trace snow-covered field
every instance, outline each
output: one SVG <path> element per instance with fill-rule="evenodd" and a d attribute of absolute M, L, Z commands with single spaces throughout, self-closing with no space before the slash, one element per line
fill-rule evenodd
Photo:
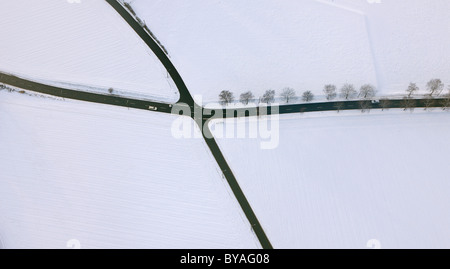
<path fill-rule="evenodd" d="M 375 239 L 384 248 L 450 248 L 450 183 L 448 175 L 448 162 L 450 158 L 450 114 L 439 110 L 428 112 L 417 110 L 413 113 L 391 110 L 387 112 L 375 111 L 365 115 L 359 112 L 325 113 L 314 113 L 302 115 L 281 116 L 279 146 L 272 150 L 260 150 L 260 139 L 218 139 L 219 144 L 235 175 L 268 236 L 275 248 L 366 248 L 369 240 Z"/>
<path fill-rule="evenodd" d="M 450 2 L 445 0 L 435 0 L 431 1 L 419 0 L 383 0 L 378 4 L 371 4 L 366 0 L 332 0 L 335 4 L 353 8 L 362 11 L 367 18 L 368 28 L 368 34 L 370 39 L 377 77 L 377 82 L 382 94 L 403 93 L 409 82 L 416 82 L 421 89 L 422 94 L 426 92 L 426 83 L 432 78 L 441 78 L 445 83 L 450 84 L 450 70 L 449 66 L 450 56 L 448 49 L 450 45 L 450 37 L 447 32 L 450 27 L 450 19 L 447 15 L 450 6 Z"/>
<path fill-rule="evenodd" d="M 0 1 L 0 33 L 2 39 L 0 43 L 0 70 L 30 78 L 70 84 L 76 89 L 78 84 L 89 86 L 93 90 L 105 92 L 111 87 L 115 89 L 117 94 L 134 94 L 147 95 L 147 98 L 169 102 L 178 101 L 178 91 L 171 81 L 167 76 L 165 69 L 156 57 L 125 21 L 103 0 L 90 0 L 79 3 L 70 3 L 66 0 L 15 0 L 13 1 Z"/>
<path fill-rule="evenodd" d="M 203 139 L 174 139 L 171 128 L 176 116 L 56 98 L 40 98 L 0 90 L 0 248 L 259 248 L 260 244 Z M 358 111 L 313 113 L 280 116 L 279 132 L 275 149 L 261 150 L 263 139 L 217 139 L 237 179 L 274 248 L 366 248 L 369 244 L 380 243 L 382 248 L 450 248 L 450 182 L 447 177 L 450 154 L 450 114 L 436 109 L 432 113 L 417 109 L 414 113 L 395 110 L 362 114 Z M 400 95 L 410 82 L 416 82 L 424 94 L 427 80 L 437 77 L 450 84 L 450 34 L 449 0 L 383 0 L 379 3 L 366 0 L 190 0 L 132 0 L 132 7 L 168 51 L 171 59 L 193 95 L 201 95 L 205 104 L 217 101 L 220 90 L 232 90 L 235 96 L 250 89 L 258 97 L 270 88 L 280 93 L 284 87 L 293 87 L 298 94 L 309 89 L 321 100 L 324 84 L 375 84 L 379 95 Z M 0 2 L 0 71 L 58 86 L 105 93 L 112 87 L 116 94 L 165 102 L 176 102 L 180 94 L 154 54 L 114 10 L 103 0 L 82 0 L 79 4 L 66 0 L 15 0 Z M 216 121 L 215 127 L 231 126 L 230 120 L 225 123 Z M 261 123 L 262 118 L 249 121 Z"/>
<path fill-rule="evenodd" d="M 450 54 L 447 49 L 450 45 L 450 36 L 446 34 L 450 26 L 450 18 L 447 14 L 450 7 L 450 2 L 446 0 L 383 0 L 378 4 L 371 4 L 366 0 L 303 0 L 299 1 L 251 0 L 245 1 L 233 0 L 156 1 L 134 0 L 131 5 L 168 50 L 175 65 L 193 94 L 202 94 L 205 101 L 216 101 L 220 90 L 231 90 L 237 95 L 250 89 L 259 97 L 267 88 L 279 91 L 285 87 L 293 87 L 299 93 L 310 90 L 317 95 L 321 95 L 324 84 L 333 83 L 340 86 L 348 81 L 358 87 L 365 83 L 371 83 L 378 87 L 379 94 L 390 94 L 404 91 L 411 80 L 423 88 L 426 82 L 436 77 L 450 84 L 450 74 L 449 70 Z"/>
<path fill-rule="evenodd" d="M 259 248 L 259 244 L 226 181 L 219 173 L 217 165 L 203 140 L 177 140 L 172 137 L 171 128 L 174 116 L 163 114 L 67 100 L 53 100 L 0 91 L 0 238 L 4 248 L 64 248 L 80 244 L 81 248 Z"/>

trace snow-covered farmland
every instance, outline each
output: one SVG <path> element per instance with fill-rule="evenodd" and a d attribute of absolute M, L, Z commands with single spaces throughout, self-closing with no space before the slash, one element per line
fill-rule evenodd
<path fill-rule="evenodd" d="M 79 84 L 87 86 L 81 89 L 105 92 L 111 87 L 115 89 L 117 94 L 133 95 L 137 94 L 144 95 L 148 98 L 169 102 L 175 102 L 178 98 L 178 91 L 171 81 L 167 76 L 165 69 L 156 57 L 125 21 L 116 12 L 105 0 L 90 0 L 79 3 L 72 3 L 66 0 L 15 0 L 13 1 L 0 1 L 0 34 L 2 38 L 0 45 L 0 70 L 20 75 L 24 77 L 53 82 L 75 88 Z"/>
<path fill-rule="evenodd" d="M 202 139 L 178 140 L 172 137 L 171 128 L 174 116 L 151 112 L 67 100 L 60 101 L 0 91 L 0 240 L 5 248 L 63 248 L 81 245 L 81 248 L 256 248 L 260 247 L 256 237 L 226 182 L 219 173 L 217 165 Z"/>
<path fill-rule="evenodd" d="M 180 0 L 170 1 L 154 1 L 136 0 L 131 3 L 139 17 L 143 18 L 152 30 L 168 50 L 176 67 L 181 74 L 192 94 L 202 94 L 205 101 L 217 100 L 217 95 L 222 89 L 232 90 L 237 93 L 249 90 L 260 93 L 270 88 L 277 89 L 288 86 L 309 90 L 312 85 L 321 85 L 323 81 L 344 82 L 353 76 L 356 83 L 375 82 L 375 73 L 363 16 L 349 11 L 313 1 L 280 1 L 264 0 L 236 1 L 203 0 L 187 1 Z"/>
<path fill-rule="evenodd" d="M 450 84 L 450 55 L 449 51 L 450 43 L 450 17 L 447 13 L 450 9 L 450 1 L 444 0 L 383 0 L 381 4 L 365 4 L 363 10 L 368 19 L 369 34 L 373 50 L 377 73 L 377 80 L 382 94 L 387 94 L 403 92 L 410 81 L 415 82 L 420 86 L 422 94 L 426 92 L 426 83 L 433 78 L 441 78 L 446 84 Z"/>
<path fill-rule="evenodd" d="M 231 90 L 238 94 L 251 89 L 258 96 L 268 89 L 280 90 L 285 87 L 293 87 L 299 92 L 310 90 L 317 95 L 321 95 L 323 86 L 328 83 L 340 85 L 347 82 L 353 83 L 358 87 L 364 83 L 371 83 L 379 87 L 380 94 L 389 94 L 403 91 L 411 80 L 423 87 L 430 78 L 439 77 L 446 82 L 450 82 L 449 62 L 450 56 L 447 49 L 450 45 L 450 35 L 446 34 L 450 26 L 450 19 L 447 15 L 450 5 L 448 0 L 384 0 L 379 4 L 371 4 L 366 0 L 303 0 L 299 1 L 251 0 L 246 1 L 234 0 L 154 1 L 134 0 L 131 5 L 168 50 L 176 66 L 193 94 L 202 94 L 205 101 L 214 101 L 221 90 Z"/>
<path fill-rule="evenodd" d="M 366 248 L 368 242 L 381 243 L 381 248 L 450 248 L 450 181 L 448 175 L 448 163 L 450 159 L 450 113 L 440 111 L 426 112 L 417 110 L 413 113 L 392 110 L 388 112 L 378 111 L 363 115 L 359 112 L 327 113 L 281 116 L 279 146 L 272 150 L 260 150 L 261 139 L 218 139 L 219 144 L 235 175 L 268 236 L 275 248 Z"/>

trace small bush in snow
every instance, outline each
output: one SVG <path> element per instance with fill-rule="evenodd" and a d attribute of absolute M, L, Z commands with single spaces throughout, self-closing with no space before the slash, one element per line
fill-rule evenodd
<path fill-rule="evenodd" d="M 124 1 L 124 5 L 135 17 L 136 15 L 136 14 L 134 10 L 129 3 Z"/>

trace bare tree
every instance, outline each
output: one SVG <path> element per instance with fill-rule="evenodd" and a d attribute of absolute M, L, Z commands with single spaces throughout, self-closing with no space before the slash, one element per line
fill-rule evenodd
<path fill-rule="evenodd" d="M 222 105 L 228 105 L 228 104 L 233 102 L 234 101 L 234 97 L 233 93 L 227 90 L 223 90 L 219 95 L 219 100 Z"/>
<path fill-rule="evenodd" d="M 407 97 L 404 97 L 403 99 L 402 106 L 404 109 L 404 111 L 408 110 L 413 111 L 415 107 L 415 100 Z"/>
<path fill-rule="evenodd" d="M 326 96 L 326 99 L 329 101 L 334 100 L 337 96 L 337 89 L 335 85 L 329 84 L 327 85 L 325 85 L 324 90 L 323 90 Z"/>
<path fill-rule="evenodd" d="M 434 100 L 432 96 L 430 95 L 426 97 L 424 101 L 424 106 L 425 104 L 424 110 L 431 110 L 431 108 L 432 108 L 434 104 Z"/>
<path fill-rule="evenodd" d="M 333 106 L 335 107 L 337 112 L 339 113 L 344 107 L 344 105 L 345 107 L 344 102 L 338 102 Z"/>
<path fill-rule="evenodd" d="M 369 112 L 370 112 L 371 107 L 371 103 L 370 101 L 362 100 L 360 101 L 359 102 L 359 106 L 361 110 L 362 113 Z"/>
<path fill-rule="evenodd" d="M 296 98 L 296 94 L 294 89 L 290 88 L 284 88 L 281 94 L 281 95 L 287 104 L 290 100 L 294 100 Z"/>
<path fill-rule="evenodd" d="M 363 99 L 369 99 L 375 96 L 376 93 L 375 88 L 375 87 L 370 84 L 366 84 L 360 87 L 359 97 Z"/>
<path fill-rule="evenodd" d="M 252 92 L 251 91 L 247 91 L 247 92 L 241 94 L 240 97 L 240 102 L 245 105 L 248 105 L 249 101 L 254 98 L 254 96 Z"/>
<path fill-rule="evenodd" d="M 108 91 L 110 94 L 113 94 L 114 90 L 113 88 L 109 88 Z"/>
<path fill-rule="evenodd" d="M 270 104 L 274 102 L 275 98 L 275 91 L 273 90 L 267 90 L 260 99 L 262 103 L 265 103 Z"/>
<path fill-rule="evenodd" d="M 346 100 L 353 99 L 356 95 L 357 93 L 354 87 L 354 85 L 346 83 L 340 90 L 341 99 L 342 98 Z"/>
<path fill-rule="evenodd" d="M 439 96 L 439 95 L 442 91 L 444 89 L 444 85 L 440 79 L 431 79 L 427 84 L 427 88 L 430 93 L 430 96 Z"/>
<path fill-rule="evenodd" d="M 419 87 L 415 84 L 417 83 L 410 83 L 406 91 L 407 91 L 408 95 L 408 99 L 409 98 L 415 93 L 419 91 Z"/>
<path fill-rule="evenodd" d="M 388 110 L 391 104 L 390 100 L 385 98 L 384 99 L 380 99 L 380 100 L 379 104 L 382 109 L 382 111 L 387 110 Z"/>
<path fill-rule="evenodd" d="M 305 91 L 302 96 L 302 100 L 306 102 L 309 102 L 313 100 L 314 98 L 314 94 L 310 91 Z"/>

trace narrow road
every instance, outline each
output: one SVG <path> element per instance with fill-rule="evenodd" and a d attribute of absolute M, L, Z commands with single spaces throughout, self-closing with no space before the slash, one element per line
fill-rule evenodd
<path fill-rule="evenodd" d="M 71 99 L 90 102 L 119 106 L 131 108 L 149 110 L 167 113 L 171 113 L 173 104 L 168 104 L 136 99 L 118 96 L 112 95 L 114 94 L 109 95 L 86 92 L 63 88 L 48 85 L 17 77 L 13 75 L 0 72 L 0 82 L 12 86 L 23 89 L 50 95 Z"/>
<path fill-rule="evenodd" d="M 112 94 L 104 94 L 80 91 L 48 85 L 12 75 L 6 73 L 0 72 L 0 83 L 27 90 L 60 97 L 77 100 L 125 107 L 167 113 L 171 113 L 174 105 L 170 104 L 138 99 L 129 98 Z M 280 105 L 277 111 L 273 110 L 271 106 L 267 106 L 268 114 L 286 114 L 316 112 L 344 110 L 361 110 L 361 101 L 355 100 L 350 101 L 339 101 L 316 103 L 308 103 Z M 241 117 L 247 117 L 252 116 L 247 112 L 252 109 L 257 111 L 257 115 L 261 114 L 258 107 L 236 108 L 227 108 L 207 109 L 197 106 L 203 113 L 200 119 L 194 113 L 193 109 L 195 105 L 190 104 L 192 111 L 191 115 L 196 121 L 204 123 L 218 113 L 224 118 Z M 412 103 L 411 106 L 415 108 L 436 107 L 442 107 L 442 103 L 446 98 L 435 98 L 428 105 L 429 99 L 411 99 Z M 389 99 L 389 105 L 384 109 L 398 108 L 404 108 L 404 100 L 400 99 Z M 365 101 L 371 109 L 383 109 L 380 103 L 371 103 L 371 101 Z"/>
<path fill-rule="evenodd" d="M 0 82 L 9 85 L 19 88 L 44 94 L 77 100 L 131 108 L 147 110 L 164 113 L 171 113 L 173 105 L 169 104 L 140 100 L 112 95 L 106 95 L 56 87 L 21 78 L 16 76 L 0 72 Z M 227 181 L 263 248 L 268 249 L 273 248 L 248 201 L 238 183 L 236 178 L 221 151 L 217 143 L 211 134 L 210 130 L 207 127 L 202 133 L 207 144 Z M 345 101 L 341 102 L 335 102 L 283 105 L 279 107 L 279 114 L 285 114 L 302 113 L 324 111 L 349 110 L 354 110 L 361 109 L 361 101 Z M 224 118 L 231 117 L 247 117 L 249 115 L 244 108 L 238 109 L 227 109 L 219 108 L 214 110 L 201 108 L 204 116 L 200 118 L 195 118 L 193 112 L 191 116 L 200 126 L 207 126 L 206 122 L 216 113 L 222 113 Z M 443 99 L 434 99 L 431 104 L 427 104 L 428 99 L 414 99 L 410 107 L 440 107 Z M 404 100 L 389 100 L 389 104 L 386 108 L 404 108 Z M 382 108 L 378 102 L 373 104 L 369 101 L 365 101 L 370 104 L 372 109 L 378 109 Z M 268 107 L 268 114 L 272 114 L 271 107 Z M 194 103 L 190 103 L 191 108 L 197 105 Z"/>
<path fill-rule="evenodd" d="M 377 109 L 390 109 L 394 108 L 405 109 L 405 101 L 402 99 L 389 99 L 388 104 L 384 106 L 378 102 L 372 102 L 372 100 L 358 100 L 336 101 L 313 103 L 289 104 L 283 104 L 278 106 L 278 111 L 273 110 L 273 107 L 268 106 L 267 109 L 269 115 L 280 114 L 306 113 L 311 112 L 335 111 L 352 110 L 362 110 L 362 103 L 366 110 Z M 266 115 L 265 113 L 261 113 L 259 107 L 248 107 L 244 108 L 228 108 L 206 109 L 202 109 L 206 116 L 204 116 L 205 120 L 211 118 L 210 114 L 221 113 L 223 118 L 242 117 L 249 117 L 249 111 L 256 110 L 256 115 Z M 443 102 L 448 98 L 440 98 L 434 98 L 430 100 L 426 98 L 422 99 L 410 99 L 409 107 L 413 108 L 442 107 Z"/>
<path fill-rule="evenodd" d="M 222 108 L 214 109 L 205 109 L 196 104 L 180 75 L 163 50 L 144 28 L 139 24 L 123 5 L 116 0 L 106 0 L 122 17 L 134 30 L 155 54 L 166 69 L 180 92 L 180 98 L 177 103 L 187 104 L 191 109 L 191 118 L 202 128 L 209 119 L 217 113 L 222 114 L 224 118 L 231 117 L 245 117 L 250 115 L 247 112 L 248 108 L 234 109 L 226 109 Z M 174 105 L 130 98 L 113 95 L 102 94 L 86 92 L 52 86 L 36 82 L 9 74 L 0 72 L 0 82 L 6 84 L 19 88 L 50 95 L 77 100 L 124 107 L 148 110 L 156 112 L 170 113 Z M 273 248 L 253 210 L 238 183 L 238 182 L 214 138 L 207 138 L 212 137 L 209 129 L 205 129 L 203 133 L 203 137 L 213 155 L 249 222 L 263 248 L 268 249 Z M 300 104 L 283 105 L 279 107 L 279 114 L 286 114 L 325 111 L 348 110 L 355 110 L 361 108 L 361 101 L 350 101 L 340 102 L 335 102 Z M 431 105 L 424 99 L 414 99 L 412 106 L 416 107 L 439 106 L 441 100 L 434 100 Z M 384 108 L 404 108 L 404 100 L 389 100 L 389 105 Z M 379 103 L 373 103 L 366 101 L 372 109 L 377 109 L 382 108 Z M 196 109 L 203 112 L 201 115 L 194 115 Z M 272 110 L 269 106 L 268 110 L 270 115 Z"/>
<path fill-rule="evenodd" d="M 185 84 L 179 73 L 176 69 L 163 50 L 144 28 L 140 25 L 126 8 L 116 0 L 106 0 L 123 18 L 152 50 L 166 69 L 180 92 L 180 98 L 178 102 L 190 105 L 192 114 L 191 115 L 192 119 L 199 125 L 201 130 L 204 122 L 202 115 L 194 115 L 195 108 L 202 110 L 202 108 L 196 104 Z M 266 249 L 271 249 L 273 248 L 261 225 L 249 203 L 238 183 L 230 167 L 226 161 L 217 143 L 214 138 L 208 138 L 203 131 L 202 133 L 204 139 L 212 153 L 242 209 L 257 237 L 262 247 Z"/>
<path fill-rule="evenodd" d="M 195 103 L 190 93 L 180 75 L 176 69 L 163 50 L 144 28 L 138 23 L 130 12 L 120 3 L 116 0 L 106 0 L 116 11 L 130 26 L 136 33 L 154 53 L 165 68 L 171 77 L 178 89 L 180 94 L 180 98 L 178 102 L 190 105 L 194 105 Z"/>

